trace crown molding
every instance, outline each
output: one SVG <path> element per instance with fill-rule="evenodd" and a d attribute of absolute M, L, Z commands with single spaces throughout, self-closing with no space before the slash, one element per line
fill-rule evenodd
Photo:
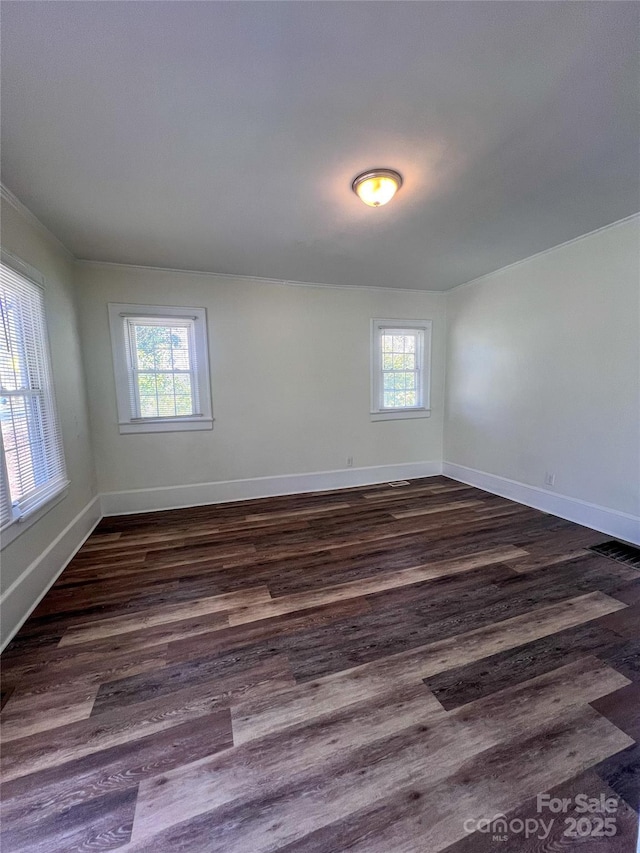
<path fill-rule="evenodd" d="M 358 285 L 340 285 L 318 282 L 306 282 L 255 276 L 219 273 L 202 270 L 193 270 L 178 268 L 159 267 L 150 265 L 132 264 L 107 261 L 101 261 L 78 258 L 75 263 L 83 266 L 103 268 L 102 267 L 145 272 L 146 271 L 175 274 L 243 281 L 260 284 L 267 284 L 291 287 L 300 287 L 323 288 L 342 290 L 366 291 L 442 295 L 444 291 L 413 288 L 398 288 L 386 286 Z"/>
<path fill-rule="evenodd" d="M 287 286 L 330 288 L 341 290 L 368 291 L 378 292 L 379 291 L 397 293 L 425 294 L 442 296 L 445 291 L 435 290 L 430 290 L 419 288 L 398 288 L 387 286 L 359 285 L 338 285 L 323 283 L 289 281 L 284 281 L 281 283 Z"/>
<path fill-rule="evenodd" d="M 70 260 L 75 261 L 76 259 L 72 252 L 66 246 L 21 200 L 12 192 L 4 184 L 0 183 L 0 196 L 4 200 L 12 207 L 27 221 L 57 246 Z"/>
<path fill-rule="evenodd" d="M 517 267 L 530 261 L 536 259 L 593 236 L 632 222 L 637 219 L 640 225 L 640 212 L 637 212 L 621 219 L 549 248 L 490 272 L 469 281 L 460 284 L 441 292 L 448 294 L 460 289 L 469 287 L 487 280 L 497 275 Z"/>

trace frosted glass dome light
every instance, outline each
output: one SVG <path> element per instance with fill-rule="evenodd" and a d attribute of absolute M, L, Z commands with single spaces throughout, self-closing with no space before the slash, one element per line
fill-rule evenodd
<path fill-rule="evenodd" d="M 374 207 L 378 207 L 388 203 L 394 196 L 403 183 L 402 177 L 398 172 L 388 169 L 376 169 L 367 171 L 357 176 L 352 183 L 352 189 L 365 204 Z"/>

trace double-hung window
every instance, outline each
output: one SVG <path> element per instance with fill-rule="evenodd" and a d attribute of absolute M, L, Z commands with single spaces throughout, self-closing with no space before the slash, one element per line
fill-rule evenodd
<path fill-rule="evenodd" d="M 373 319 L 371 325 L 371 420 L 397 419 L 429 416 L 431 329 L 431 320 L 393 320 Z"/>
<path fill-rule="evenodd" d="M 206 327 L 206 312 L 204 308 L 183 308 L 110 303 L 109 310 L 120 433 L 211 429 L 213 422 L 211 408 Z"/>
<path fill-rule="evenodd" d="M 39 274 L 17 259 L 11 259 L 11 267 L 4 253 L 0 269 L 0 437 L 2 447 L 0 477 L 0 528 L 7 528 L 15 522 L 25 520 L 63 491 L 68 484 L 66 473 L 62 438 L 56 410 L 45 317 L 43 283 Z M 6 545 L 11 537 L 2 537 Z"/>

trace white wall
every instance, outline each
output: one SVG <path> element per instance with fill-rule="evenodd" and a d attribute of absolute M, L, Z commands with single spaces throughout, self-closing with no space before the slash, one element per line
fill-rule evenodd
<path fill-rule="evenodd" d="M 445 461 L 543 489 L 545 472 L 556 473 L 555 488 L 549 491 L 631 515 L 640 515 L 640 347 L 640 246 L 637 216 L 454 290 L 447 295 L 448 348 L 446 374 Z"/>
<path fill-rule="evenodd" d="M 55 388 L 63 438 L 68 476 L 71 482 L 66 497 L 35 523 L 28 527 L 2 551 L 1 637 L 3 643 L 13 633 L 98 517 L 98 504 L 90 506 L 96 492 L 85 385 L 73 284 L 74 262 L 71 256 L 49 235 L 26 215 L 2 198 L 2 247 L 40 271 L 45 277 L 45 299 Z"/>
<path fill-rule="evenodd" d="M 444 333 L 444 299 L 443 294 L 288 285 L 266 281 L 110 265 L 78 264 L 78 289 L 97 472 L 101 493 L 345 469 L 347 456 L 354 456 L 354 468 L 431 461 L 439 465 L 442 452 Z M 207 308 L 215 424 L 213 431 L 120 435 L 118 429 L 107 308 L 109 301 L 202 307 Z M 370 423 L 370 318 L 378 316 L 433 320 L 432 413 L 431 418 Z M 143 499 L 141 503 L 110 502 L 109 506 L 122 509 L 153 505 Z M 157 505 L 167 505 L 177 500 L 190 501 L 176 493 L 159 498 Z M 193 503 L 202 498 L 192 491 Z"/>

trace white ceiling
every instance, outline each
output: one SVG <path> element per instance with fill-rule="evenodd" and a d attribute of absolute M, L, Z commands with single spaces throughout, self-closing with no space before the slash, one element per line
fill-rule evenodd
<path fill-rule="evenodd" d="M 638 2 L 59 2 L 6 2 L 2 2 L 2 130 L 4 183 L 80 258 L 338 284 L 446 289 L 624 217 L 639 209 Z M 377 165 L 400 170 L 406 183 L 392 204 L 380 209 L 366 208 L 349 189 L 354 174 Z"/>

